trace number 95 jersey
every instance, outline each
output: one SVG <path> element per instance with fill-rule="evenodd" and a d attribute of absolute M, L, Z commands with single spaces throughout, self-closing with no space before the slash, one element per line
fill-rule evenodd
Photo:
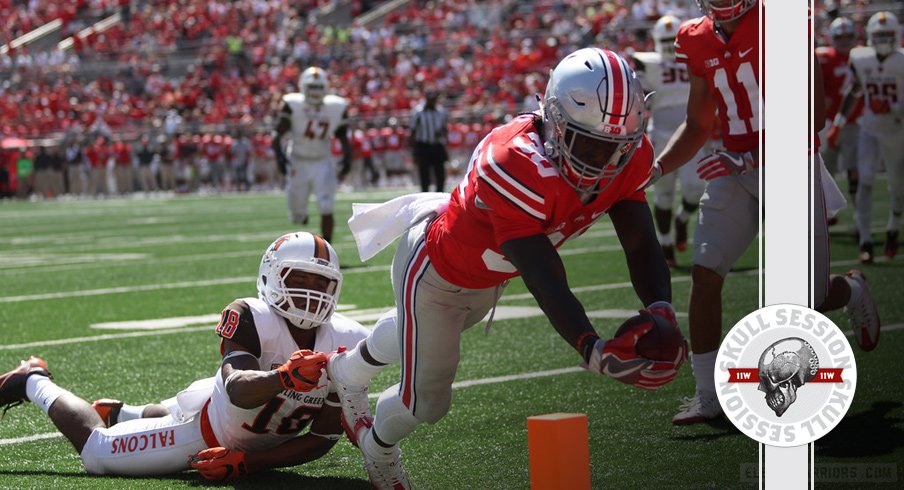
<path fill-rule="evenodd" d="M 735 30 L 727 41 L 716 31 L 712 18 L 702 17 L 689 21 L 682 25 L 676 37 L 676 60 L 685 62 L 692 75 L 706 79 L 710 90 L 717 102 L 719 122 L 724 146 L 729 151 L 743 152 L 755 149 L 758 144 L 758 132 L 763 129 L 760 125 L 760 115 L 764 106 L 760 83 L 759 62 L 759 28 L 760 9 L 754 8 L 747 12 L 739 21 Z"/>
<path fill-rule="evenodd" d="M 648 129 L 648 134 L 654 135 L 653 141 L 660 139 L 666 142 L 685 119 L 689 88 L 689 79 L 686 64 L 664 60 L 660 53 L 652 52 L 639 52 L 634 54 L 633 59 L 636 74 L 640 80 L 645 92 L 653 92 L 648 107 L 651 113 L 651 119 Z"/>

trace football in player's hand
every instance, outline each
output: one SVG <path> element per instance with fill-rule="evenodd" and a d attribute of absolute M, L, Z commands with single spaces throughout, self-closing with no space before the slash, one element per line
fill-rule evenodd
<path fill-rule="evenodd" d="M 684 338 L 680 330 L 663 318 L 649 313 L 642 312 L 637 315 L 626 320 L 617 330 L 615 334 L 616 337 L 644 323 L 652 323 L 652 328 L 636 342 L 635 349 L 638 355 L 648 359 L 660 361 L 672 361 L 676 359 L 683 344 Z"/>

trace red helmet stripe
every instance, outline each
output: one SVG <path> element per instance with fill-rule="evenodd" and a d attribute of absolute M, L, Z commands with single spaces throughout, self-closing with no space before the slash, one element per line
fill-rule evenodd
<path fill-rule="evenodd" d="M 627 112 L 628 92 L 627 78 L 626 80 L 627 71 L 615 54 L 607 50 L 602 50 L 604 64 L 608 72 L 610 82 L 608 87 L 611 91 L 608 98 L 608 104 L 604 112 L 610 115 L 606 123 L 618 125 L 623 117 Z"/>

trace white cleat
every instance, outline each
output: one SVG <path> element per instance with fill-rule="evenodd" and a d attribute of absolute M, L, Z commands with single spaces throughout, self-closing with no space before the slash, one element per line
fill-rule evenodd
<path fill-rule="evenodd" d="M 698 390 L 693 397 L 689 398 L 685 397 L 678 413 L 673 417 L 672 422 L 675 425 L 686 425 L 700 423 L 715 419 L 723 415 L 723 411 L 714 391 L 702 390 Z"/>
<path fill-rule="evenodd" d="M 390 448 L 380 447 L 379 454 L 372 454 L 364 448 L 362 443 L 361 450 L 365 460 L 364 466 L 372 485 L 375 490 L 410 490 L 412 486 L 401 463 L 401 450 L 397 444 Z M 373 428 L 367 427 L 359 432 L 361 442 Z"/>
<path fill-rule="evenodd" d="M 361 439 L 359 436 L 362 430 L 371 427 L 373 419 L 371 413 L 367 386 L 356 386 L 347 384 L 334 372 L 336 364 L 344 361 L 348 352 L 344 351 L 332 355 L 328 360 L 327 369 L 328 376 L 333 383 L 340 399 L 342 414 L 342 424 L 348 438 L 356 447 Z"/>
<path fill-rule="evenodd" d="M 881 322 L 868 285 L 867 286 L 866 278 L 860 270 L 855 269 L 846 273 L 847 277 L 859 284 L 861 293 L 848 305 L 843 309 L 847 313 L 850 325 L 853 330 L 858 346 L 865 351 L 870 351 L 875 348 L 879 340 Z"/>

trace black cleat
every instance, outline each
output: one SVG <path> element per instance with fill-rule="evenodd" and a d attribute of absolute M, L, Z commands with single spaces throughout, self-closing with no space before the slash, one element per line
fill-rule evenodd
<path fill-rule="evenodd" d="M 676 216 L 674 224 L 675 230 L 675 241 L 676 239 L 675 247 L 679 252 L 683 252 L 687 249 L 688 231 L 688 221 L 682 220 Z"/>
<path fill-rule="evenodd" d="M 677 266 L 674 247 L 671 245 L 663 245 L 662 248 L 663 254 L 669 267 L 673 268 Z"/>
<path fill-rule="evenodd" d="M 3 409 L 3 415 L 11 408 L 19 405 L 28 400 L 25 391 L 27 378 L 33 374 L 38 374 L 53 379 L 52 375 L 48 372 L 46 363 L 43 359 L 32 356 L 27 360 L 21 361 L 18 367 L 0 376 L 0 405 Z"/>
<path fill-rule="evenodd" d="M 861 244 L 860 249 L 859 261 L 864 264 L 872 264 L 874 260 L 874 248 L 872 242 L 868 242 Z"/>
<path fill-rule="evenodd" d="M 886 236 L 886 240 L 884 250 L 884 255 L 889 259 L 893 259 L 896 255 L 899 248 L 898 231 L 887 231 Z"/>

